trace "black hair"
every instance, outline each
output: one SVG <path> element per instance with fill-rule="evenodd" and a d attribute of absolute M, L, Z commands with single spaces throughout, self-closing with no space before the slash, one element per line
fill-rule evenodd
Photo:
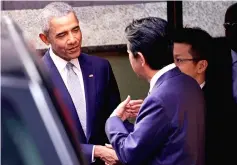
<path fill-rule="evenodd" d="M 176 30 L 173 37 L 173 42 L 176 43 L 183 43 L 187 44 L 191 46 L 190 52 L 189 52 L 191 56 L 195 59 L 200 60 L 205 60 L 209 61 L 210 57 L 212 53 L 213 39 L 208 33 L 200 28 L 196 27 L 192 28 L 181 28 Z"/>
<path fill-rule="evenodd" d="M 135 20 L 127 26 L 125 30 L 126 34 L 126 37 L 129 43 L 128 44 L 128 49 L 131 51 L 135 58 L 136 58 L 138 52 L 142 53 L 146 61 L 150 68 L 154 70 L 158 70 L 171 63 L 172 63 L 172 53 L 171 49 L 172 45 L 168 36 L 168 30 L 167 21 L 164 20 L 160 18 L 154 17 L 146 17 L 148 18 L 144 18 L 136 20 Z"/>

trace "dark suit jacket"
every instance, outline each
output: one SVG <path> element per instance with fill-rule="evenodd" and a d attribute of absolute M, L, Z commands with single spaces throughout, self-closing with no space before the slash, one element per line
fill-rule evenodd
<path fill-rule="evenodd" d="M 206 76 L 207 82 L 203 89 L 205 97 L 207 107 L 206 116 L 206 164 L 209 165 L 215 164 L 216 165 L 229 164 L 233 161 L 235 161 L 235 157 L 233 152 L 229 150 L 230 146 L 236 147 L 236 141 L 237 137 L 234 136 L 236 128 L 236 118 L 237 106 L 234 101 L 232 91 L 233 93 L 232 82 L 232 63 L 231 50 L 228 46 L 226 39 L 224 37 L 214 38 L 213 52 L 214 51 L 210 61 L 211 61 L 210 66 L 208 66 L 208 71 Z"/>
<path fill-rule="evenodd" d="M 46 65 L 49 70 L 51 76 L 55 86 L 59 91 L 64 102 L 70 114 L 74 120 L 73 121 L 77 128 L 82 148 L 82 150 L 87 158 L 88 162 L 91 162 L 92 154 L 92 150 L 93 144 L 103 145 L 109 142 L 107 138 L 104 131 L 105 123 L 107 119 L 112 112 L 117 106 L 120 102 L 120 96 L 117 84 L 111 67 L 108 61 L 104 59 L 95 56 L 91 56 L 82 53 L 79 57 L 79 61 L 81 68 L 83 76 L 85 92 L 86 99 L 87 125 L 87 130 L 86 137 L 83 131 L 78 117 L 76 113 L 76 110 L 69 93 L 61 77 L 61 76 L 51 58 L 48 50 L 43 57 L 43 61 Z M 88 75 L 94 75 L 92 77 Z"/>
<path fill-rule="evenodd" d="M 227 100 L 228 98 L 229 100 L 233 99 L 232 76 L 232 62 L 231 49 L 228 45 L 226 38 L 222 37 L 217 37 L 219 38 L 214 38 L 213 49 L 214 51 L 211 59 L 212 63 L 211 62 L 212 65 L 209 72 L 210 72 L 207 76 L 212 86 L 215 85 L 215 88 L 219 87 L 219 92 L 221 92 L 221 94 L 224 94 L 229 97 L 225 99 Z"/>
<path fill-rule="evenodd" d="M 162 75 L 157 81 L 150 95 L 146 97 L 140 110 L 134 126 L 134 131 L 130 133 L 127 131 L 122 122 L 118 117 L 110 117 L 106 123 L 106 133 L 117 154 L 120 161 L 125 164 L 134 165 L 143 165 L 147 164 L 158 165 L 203 165 L 204 155 L 204 116 L 205 108 L 203 94 L 199 86 L 195 80 L 184 74 L 176 67 Z"/>

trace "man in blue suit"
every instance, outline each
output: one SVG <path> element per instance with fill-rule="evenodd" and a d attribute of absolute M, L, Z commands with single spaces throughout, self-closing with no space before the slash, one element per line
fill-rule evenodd
<path fill-rule="evenodd" d="M 232 90 L 234 99 L 236 104 L 237 104 L 237 3 L 235 3 L 229 7 L 228 8 L 225 15 L 225 21 L 224 25 L 225 29 L 225 35 L 227 40 L 228 46 L 227 48 L 223 46 L 222 47 L 227 49 L 227 52 L 229 52 L 224 55 L 229 56 L 231 55 L 232 63 L 232 72 L 226 74 L 231 74 L 232 76 Z M 228 63 L 224 65 L 226 65 L 229 64 L 227 60 L 225 62 Z"/>
<path fill-rule="evenodd" d="M 119 159 L 123 164 L 136 165 L 154 164 L 155 165 L 203 165 L 204 161 L 204 120 L 205 106 L 202 91 L 197 82 L 192 78 L 184 74 L 173 64 L 167 65 L 172 62 L 170 51 L 171 46 L 167 34 L 167 22 L 162 19 L 153 17 L 149 17 L 133 21 L 125 30 L 127 35 L 129 60 L 134 71 L 138 76 L 147 80 L 150 84 L 150 89 L 148 95 L 145 99 L 140 109 L 132 132 L 129 132 L 124 125 L 123 122 L 129 115 L 128 111 L 130 96 L 117 107 L 106 122 L 106 133 Z"/>
<path fill-rule="evenodd" d="M 42 33 L 39 35 L 41 40 L 46 44 L 50 46 L 50 49 L 44 54 L 43 61 L 46 65 L 52 77 L 52 79 L 62 98 L 70 114 L 73 119 L 73 123 L 77 129 L 83 151 L 89 163 L 98 164 L 104 164 L 104 162 L 111 164 L 117 163 L 117 157 L 114 150 L 104 146 L 108 141 L 104 129 L 106 120 L 120 102 L 120 96 L 117 84 L 109 62 L 107 60 L 94 56 L 90 56 L 81 52 L 81 46 L 82 36 L 78 20 L 72 7 L 65 3 L 56 2 L 48 4 L 43 10 L 42 15 Z"/>

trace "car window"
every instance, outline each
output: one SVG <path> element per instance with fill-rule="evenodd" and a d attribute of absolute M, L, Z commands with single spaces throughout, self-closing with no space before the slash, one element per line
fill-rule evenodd
<path fill-rule="evenodd" d="M 25 126 L 23 121 L 17 113 L 15 107 L 11 104 L 6 99 L 2 98 L 2 109 L 1 113 L 2 121 L 2 132 L 1 136 L 2 142 L 1 140 L 2 165 L 33 165 L 31 164 L 38 165 L 43 165 L 43 162 L 35 143 L 30 133 Z"/>

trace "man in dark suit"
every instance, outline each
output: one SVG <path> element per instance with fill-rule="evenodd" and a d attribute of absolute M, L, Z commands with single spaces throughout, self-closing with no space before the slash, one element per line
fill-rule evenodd
<path fill-rule="evenodd" d="M 209 115 L 210 119 L 214 121 L 210 129 L 213 133 L 209 139 L 209 149 L 215 155 L 211 154 L 208 159 L 210 164 L 222 165 L 223 164 L 232 164 L 233 161 L 236 161 L 235 153 L 228 149 L 230 145 L 234 149 L 237 145 L 236 140 L 237 138 L 235 134 L 236 126 L 237 99 L 237 53 L 236 55 L 237 49 L 237 2 L 228 8 L 225 15 L 225 21 L 224 25 L 225 31 L 225 37 L 214 38 L 214 47 L 215 69 L 212 73 L 214 76 L 212 84 L 215 84 L 215 94 L 219 96 L 219 100 L 215 102 L 217 109 L 217 113 L 213 109 L 213 113 Z"/>
<path fill-rule="evenodd" d="M 167 22 L 162 19 L 153 17 L 149 17 L 133 21 L 125 30 L 127 35 L 129 60 L 134 71 L 138 76 L 143 78 L 150 82 L 150 87 L 149 94 L 145 99 L 140 109 L 132 132 L 127 131 L 123 123 L 129 114 L 126 110 L 129 103 L 130 96 L 116 108 L 106 123 L 106 133 L 111 143 L 115 150 L 120 161 L 125 164 L 134 165 L 154 164 L 157 165 L 172 165 L 176 164 L 183 165 L 189 165 L 194 164 L 203 165 L 204 155 L 204 111 L 205 107 L 202 92 L 197 82 L 190 77 L 184 74 L 173 64 L 168 65 L 171 61 L 168 54 L 171 47 L 167 32 Z"/>
<path fill-rule="evenodd" d="M 69 111 L 68 113 L 72 116 L 74 125 L 77 127 L 82 149 L 89 163 L 100 164 L 104 164 L 103 162 L 111 164 L 117 163 L 117 157 L 114 150 L 104 146 L 108 141 L 104 131 L 105 121 L 120 102 L 120 96 L 117 84 L 109 62 L 107 60 L 94 56 L 90 56 L 81 52 L 81 46 L 82 36 L 78 20 L 76 16 L 75 12 L 71 6 L 65 3 L 55 2 L 48 5 L 43 9 L 42 16 L 42 33 L 39 35 L 41 40 L 50 47 L 43 57 L 43 61 L 46 65 L 52 77 L 54 84 L 57 87 L 66 106 Z"/>
<path fill-rule="evenodd" d="M 207 80 L 207 68 L 208 70 L 210 64 L 208 63 L 210 62 L 209 58 L 211 57 L 212 43 L 212 37 L 206 32 L 199 28 L 183 28 L 175 31 L 173 40 L 174 42 L 173 56 L 175 65 L 184 73 L 190 76 L 196 80 L 202 89 L 206 86 Z"/>
<path fill-rule="evenodd" d="M 206 146 L 205 144 L 206 152 L 206 164 L 225 164 L 229 158 L 229 154 L 227 151 L 228 146 L 227 141 L 231 135 L 229 129 L 233 126 L 228 123 L 223 121 L 232 119 L 228 117 L 234 109 L 231 89 L 232 89 L 230 72 L 231 73 L 231 67 L 225 67 L 232 62 L 225 57 L 220 57 L 222 51 L 216 51 L 216 49 L 223 48 L 223 44 L 217 46 L 216 41 L 208 33 L 203 30 L 199 28 L 183 28 L 175 31 L 174 37 L 174 44 L 173 55 L 175 64 L 177 65 L 182 72 L 194 78 L 198 82 L 204 93 L 205 100 L 206 106 Z M 229 72 L 225 72 L 228 70 Z"/>
<path fill-rule="evenodd" d="M 218 84 L 213 78 L 215 74 L 216 69 L 214 67 L 214 53 L 212 45 L 213 41 L 212 37 L 205 31 L 199 28 L 195 27 L 196 28 L 185 28 L 179 29 L 175 31 L 173 40 L 174 44 L 173 55 L 176 66 L 184 73 L 192 77 L 198 82 L 204 93 L 205 100 L 206 106 L 206 139 L 205 137 L 206 143 L 206 157 L 206 164 L 215 164 L 214 162 L 219 159 L 218 155 L 226 151 L 218 150 L 222 148 L 220 145 L 225 143 L 218 143 L 219 140 L 220 127 L 219 123 L 223 112 L 223 108 L 226 106 L 223 101 L 222 97 L 217 92 L 219 88 L 216 84 Z M 214 146 L 218 144 L 218 148 Z"/>
<path fill-rule="evenodd" d="M 227 54 L 231 54 L 232 62 L 232 86 L 233 96 L 236 103 L 237 105 L 237 3 L 235 3 L 228 8 L 225 15 L 225 21 L 224 25 L 225 29 L 225 33 L 227 41 L 229 48 L 229 53 Z"/>
<path fill-rule="evenodd" d="M 236 126 L 237 98 L 236 98 L 237 80 L 236 82 L 237 72 L 236 66 L 237 64 L 236 58 L 237 46 L 237 2 L 228 8 L 225 15 L 225 21 L 224 25 L 225 31 L 225 37 L 220 37 L 214 38 L 213 43 L 213 49 L 214 51 L 213 56 L 214 62 L 214 66 L 211 72 L 212 76 L 212 81 L 211 85 L 213 90 L 211 96 L 215 95 L 215 102 L 213 98 L 212 100 L 215 105 L 216 109 L 211 110 L 207 110 L 207 121 L 209 124 L 209 131 L 212 133 L 208 133 L 209 137 L 208 138 L 207 146 L 209 149 L 209 154 L 207 158 L 207 163 L 212 164 L 220 165 L 225 164 L 232 164 L 232 162 L 236 160 L 235 153 L 228 149 L 231 145 L 234 149 L 237 145 L 236 140 L 237 138 L 235 134 Z"/>

